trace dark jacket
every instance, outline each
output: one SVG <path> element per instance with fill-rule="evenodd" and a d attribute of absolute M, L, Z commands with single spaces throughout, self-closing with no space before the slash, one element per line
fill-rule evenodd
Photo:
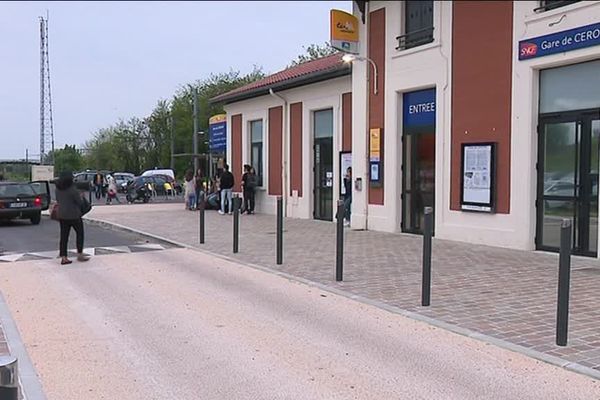
<path fill-rule="evenodd" d="M 242 179 L 242 184 L 243 190 L 244 192 L 248 192 L 251 188 L 249 187 L 248 180 L 250 174 L 247 172 L 245 172 L 242 176 L 241 181 Z"/>
<path fill-rule="evenodd" d="M 64 190 L 56 189 L 56 199 L 59 205 L 58 214 L 58 218 L 61 220 L 75 220 L 81 218 L 82 216 L 81 208 L 82 204 L 82 200 L 80 194 L 77 190 L 74 185 Z"/>
<path fill-rule="evenodd" d="M 352 197 L 352 179 L 347 177 L 344 177 L 344 189 L 345 187 L 344 199 L 351 199 Z"/>
<path fill-rule="evenodd" d="M 232 189 L 234 185 L 234 177 L 232 173 L 228 171 L 224 171 L 221 176 L 220 181 L 220 185 L 221 189 Z"/>

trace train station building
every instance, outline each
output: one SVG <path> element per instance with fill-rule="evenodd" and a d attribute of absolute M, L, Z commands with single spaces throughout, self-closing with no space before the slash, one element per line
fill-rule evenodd
<path fill-rule="evenodd" d="M 253 164 L 263 179 L 257 202 L 260 212 L 275 213 L 275 196 L 283 195 L 288 217 L 332 220 L 336 200 L 342 196 L 342 179 L 348 165 L 353 166 L 352 228 L 418 234 L 423 230 L 423 207 L 433 207 L 435 237 L 526 250 L 557 250 L 561 219 L 572 220 L 574 254 L 598 256 L 598 188 L 600 121 L 600 1 L 354 1 L 352 17 L 342 26 L 358 33 L 357 49 L 352 56 L 335 55 L 296 66 L 213 99 L 225 103 L 227 118 L 227 158 L 239 180 L 243 164 Z"/>

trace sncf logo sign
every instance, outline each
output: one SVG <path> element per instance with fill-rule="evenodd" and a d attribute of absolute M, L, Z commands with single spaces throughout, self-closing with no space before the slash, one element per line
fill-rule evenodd
<path fill-rule="evenodd" d="M 529 43 L 525 42 L 520 44 L 520 58 L 523 58 L 532 57 L 536 55 L 538 51 L 538 47 L 537 44 L 533 43 Z"/>

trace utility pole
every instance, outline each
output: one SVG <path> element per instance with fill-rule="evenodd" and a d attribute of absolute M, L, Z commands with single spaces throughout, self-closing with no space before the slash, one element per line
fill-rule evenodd
<path fill-rule="evenodd" d="M 170 168 L 174 171 L 175 167 L 174 150 L 175 145 L 174 136 L 174 119 L 172 113 L 169 117 L 170 133 Z"/>
<path fill-rule="evenodd" d="M 193 157 L 194 173 L 195 175 L 199 167 L 198 152 L 198 109 L 197 88 L 193 88 L 193 130 L 194 128 L 193 137 Z"/>

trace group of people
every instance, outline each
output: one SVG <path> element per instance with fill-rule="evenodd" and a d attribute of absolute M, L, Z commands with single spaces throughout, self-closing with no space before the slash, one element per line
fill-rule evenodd
<path fill-rule="evenodd" d="M 116 180 L 110 175 L 106 175 L 106 179 L 102 173 L 96 173 L 93 183 L 93 187 L 95 195 L 96 200 L 98 200 L 104 196 L 104 188 L 105 184 L 107 185 L 106 198 L 106 204 L 112 204 L 112 201 L 115 200 L 120 204 L 120 200 L 117 195 L 118 191 Z"/>
<path fill-rule="evenodd" d="M 233 190 L 235 183 L 235 176 L 230 172 L 228 164 L 225 164 L 222 172 L 218 175 L 207 185 L 206 185 L 200 169 L 195 176 L 190 169 L 185 176 L 185 190 L 184 194 L 185 200 L 185 209 L 190 210 L 196 210 L 202 201 L 206 201 L 210 207 L 219 208 L 219 215 L 232 214 L 233 210 Z M 240 212 L 242 213 L 253 214 L 255 207 L 255 190 L 258 185 L 258 179 L 252 166 L 248 165 L 244 165 L 244 171 L 241 182 L 243 197 L 243 203 Z"/>

